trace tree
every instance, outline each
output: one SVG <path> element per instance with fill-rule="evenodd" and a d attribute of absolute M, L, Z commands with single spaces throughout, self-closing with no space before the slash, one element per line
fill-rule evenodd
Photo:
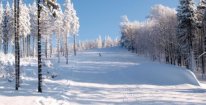
<path fill-rule="evenodd" d="M 105 45 L 105 48 L 110 47 L 114 46 L 113 45 L 113 41 L 112 38 L 108 35 L 105 39 L 105 43 L 104 41 Z"/>
<path fill-rule="evenodd" d="M 37 6 L 35 5 L 37 5 L 35 1 L 33 4 L 29 6 L 30 14 L 30 22 L 31 26 L 30 30 L 31 32 L 30 36 L 32 37 L 33 41 L 32 40 L 33 46 L 32 48 L 34 49 L 32 50 L 33 54 L 31 55 L 35 56 L 35 54 L 36 44 L 35 44 L 37 36 Z"/>
<path fill-rule="evenodd" d="M 2 2 L 0 2 L 0 50 L 1 52 L 2 39 L 3 33 L 3 29 L 2 31 L 3 27 L 2 29 L 3 25 L 3 20 L 4 16 L 3 18 L 4 10 Z"/>
<path fill-rule="evenodd" d="M 156 42 L 153 44 L 156 44 L 157 48 L 155 49 L 159 49 L 158 54 L 157 52 L 158 57 L 156 58 L 162 58 L 159 56 L 165 56 L 165 59 L 166 63 L 175 64 L 177 57 L 177 46 L 178 46 L 177 42 L 176 33 L 177 21 L 176 12 L 175 10 L 165 6 L 161 5 L 156 5 L 152 7 L 150 18 L 154 21 L 155 21 L 155 27 L 152 29 L 154 29 L 153 34 L 156 34 L 155 38 L 154 38 Z"/>
<path fill-rule="evenodd" d="M 38 34 L 37 36 L 38 52 L 38 92 L 40 92 L 41 94 L 42 90 L 42 63 L 41 48 L 41 35 L 40 24 L 41 20 L 40 22 L 41 16 L 41 12 L 43 11 L 44 7 L 48 8 L 51 14 L 55 17 L 56 17 L 56 11 L 54 11 L 60 7 L 56 4 L 56 2 L 49 0 L 45 0 L 45 2 L 43 2 L 43 7 L 41 4 L 40 0 L 38 0 L 37 3 L 37 9 L 38 7 L 37 12 L 38 10 L 37 14 L 37 18 L 38 16 L 37 21 L 37 30 Z"/>
<path fill-rule="evenodd" d="M 26 4 L 23 3 L 23 0 L 20 0 L 20 8 L 19 6 L 20 10 L 19 19 L 19 23 L 20 27 L 19 30 L 20 34 L 19 32 L 21 39 L 22 37 L 22 45 L 23 49 L 22 50 L 23 56 L 24 56 L 28 55 L 29 51 L 28 50 L 30 49 L 27 49 L 29 45 L 28 44 L 30 43 L 25 44 L 26 40 L 27 42 L 29 41 L 25 39 L 30 39 L 30 35 L 28 38 L 28 36 L 31 32 L 30 16 L 28 6 L 27 8 Z"/>
<path fill-rule="evenodd" d="M 58 17 L 56 18 L 55 23 L 54 21 L 55 26 L 54 30 L 56 34 L 57 44 L 57 49 L 58 63 L 60 63 L 60 40 L 62 40 L 62 36 L 63 32 L 62 33 L 63 29 L 63 19 L 64 15 L 61 9 L 60 7 L 60 9 L 57 13 Z"/>
<path fill-rule="evenodd" d="M 197 53 L 198 57 L 197 58 L 198 63 L 197 66 L 199 66 L 202 70 L 202 74 L 205 74 L 205 61 L 206 57 L 205 59 L 206 56 L 201 54 L 204 54 L 205 50 L 205 15 L 204 17 L 206 10 L 205 12 L 206 8 L 206 1 L 204 0 L 200 0 L 200 2 L 197 7 L 197 20 L 198 18 L 197 25 L 197 34 L 195 38 L 196 40 L 195 46 Z M 200 57 L 198 56 L 203 55 Z"/>
<path fill-rule="evenodd" d="M 9 3 L 10 2 L 7 2 L 5 11 L 4 12 L 3 28 L 3 38 L 2 36 L 3 40 L 3 44 L 4 54 L 7 54 L 8 53 L 8 49 L 9 37 L 11 26 L 10 27 L 11 23 L 10 25 L 11 13 L 11 9 Z"/>
<path fill-rule="evenodd" d="M 127 16 L 123 16 L 122 18 L 122 22 L 120 24 L 122 37 L 121 35 L 121 45 L 127 48 L 128 49 L 129 49 L 131 45 L 129 36 L 128 31 L 128 26 L 130 22 L 129 21 L 128 17 Z"/>
<path fill-rule="evenodd" d="M 177 36 L 179 40 L 178 43 L 179 41 L 181 52 L 181 56 L 183 56 L 186 62 L 187 68 L 194 70 L 195 68 L 194 50 L 193 44 L 195 35 L 195 31 L 196 19 L 197 21 L 196 17 L 195 8 L 195 4 L 193 0 L 180 0 L 180 6 L 178 6 L 177 13 L 178 11 L 177 15 L 178 23 Z"/>
<path fill-rule="evenodd" d="M 49 53 L 48 55 L 49 42 L 52 36 L 54 26 L 53 28 L 54 24 L 53 23 L 53 17 L 49 14 L 48 13 L 48 9 L 46 8 L 45 7 L 44 11 L 41 11 L 40 26 L 41 32 L 40 30 L 42 37 L 43 40 L 44 38 L 44 43 L 45 47 L 44 50 L 46 58 L 48 58 L 48 57 Z"/>
<path fill-rule="evenodd" d="M 41 94 L 42 90 L 42 66 L 41 51 L 41 35 L 40 30 L 41 32 L 40 27 L 40 16 L 42 7 L 40 6 L 41 4 L 40 5 L 40 0 L 38 0 L 37 3 L 38 8 L 37 17 L 38 15 L 37 24 L 37 28 L 38 26 L 37 30 L 38 34 L 37 38 L 37 42 L 38 46 L 37 44 L 38 50 L 38 92 L 40 92 Z"/>
<path fill-rule="evenodd" d="M 77 16 L 76 10 L 74 8 L 72 3 L 71 7 L 72 5 L 71 9 L 72 9 L 71 13 L 72 12 L 71 14 L 72 18 L 71 25 L 71 29 L 70 34 L 73 35 L 73 41 L 74 39 L 73 43 L 74 42 L 73 44 L 74 54 L 76 57 L 76 37 L 79 31 L 80 23 L 79 22 L 79 18 Z"/>
<path fill-rule="evenodd" d="M 66 57 L 65 55 L 66 59 L 66 64 L 68 64 L 68 41 L 67 43 L 68 38 L 68 34 L 70 34 L 71 30 L 71 21 L 73 20 L 72 17 L 72 9 L 73 11 L 72 6 L 71 0 L 65 0 L 65 5 L 64 3 L 65 7 L 64 16 L 64 21 L 63 19 L 64 23 L 64 28 L 65 26 L 64 33 L 64 45 L 65 53 Z"/>
<path fill-rule="evenodd" d="M 127 16 L 124 16 L 122 21 L 120 24 L 121 31 L 122 35 L 121 40 L 121 45 L 124 47 L 128 48 L 128 50 L 132 50 L 136 52 L 137 54 L 142 55 L 148 56 L 153 60 L 158 60 L 162 62 L 163 60 L 167 62 L 168 63 L 175 64 L 177 61 L 177 45 L 178 47 L 176 33 L 177 21 L 176 12 L 175 10 L 165 6 L 161 5 L 156 5 L 152 7 L 150 14 L 147 19 L 147 20 L 142 22 L 138 21 L 132 21 L 134 22 L 128 20 Z"/>
<path fill-rule="evenodd" d="M 99 36 L 97 40 L 97 48 L 102 48 L 103 47 L 102 43 L 103 45 L 102 38 L 99 34 Z"/>
<path fill-rule="evenodd" d="M 15 68 L 16 82 L 15 88 L 17 91 L 20 85 L 19 82 L 20 84 L 19 80 L 20 76 L 20 53 L 19 38 L 19 13 L 20 15 L 19 11 L 20 12 L 19 8 L 20 10 L 19 6 L 20 8 L 19 4 L 20 6 L 19 0 L 14 0 L 14 20 L 15 18 L 14 22 L 15 36 Z"/>

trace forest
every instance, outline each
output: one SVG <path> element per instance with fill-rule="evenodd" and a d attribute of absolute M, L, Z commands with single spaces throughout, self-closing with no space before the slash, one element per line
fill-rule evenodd
<path fill-rule="evenodd" d="M 0 105 L 205 105 L 206 81 L 206 77 L 205 73 L 206 67 L 206 0 L 0 0 Z"/>
<path fill-rule="evenodd" d="M 205 57 L 206 44 L 206 1 L 202 0 L 197 4 L 192 0 L 180 0 L 177 9 L 170 8 L 166 6 L 162 5 L 156 5 L 152 7 L 150 13 L 145 21 L 131 21 L 125 16 L 122 17 L 122 21 L 120 24 L 122 37 L 121 38 L 121 45 L 125 47 L 129 50 L 140 55 L 144 55 L 149 57 L 153 60 L 156 60 L 170 64 L 185 67 L 193 71 L 200 70 L 205 76 L 206 56 Z"/>

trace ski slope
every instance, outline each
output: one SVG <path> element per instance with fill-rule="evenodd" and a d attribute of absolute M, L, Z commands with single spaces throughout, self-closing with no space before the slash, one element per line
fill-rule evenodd
<path fill-rule="evenodd" d="M 173 66 L 150 61 L 149 59 L 132 54 L 126 50 L 118 47 L 113 48 L 99 49 L 95 49 L 82 52 L 79 52 L 77 56 L 70 56 L 68 65 L 65 64 L 65 59 L 61 57 L 61 62 L 59 65 L 56 58 L 51 59 L 51 62 L 46 60 L 44 69 L 44 81 L 43 94 L 37 93 L 37 60 L 33 58 L 26 58 L 22 60 L 22 81 L 20 91 L 14 91 L 14 82 L 9 82 L 2 79 L 0 81 L 0 105 L 205 105 L 206 99 L 205 97 L 206 93 L 206 87 L 197 80 L 193 73 L 185 69 Z M 51 75 L 58 76 L 53 79 Z M 102 56 L 98 56 L 100 52 Z"/>

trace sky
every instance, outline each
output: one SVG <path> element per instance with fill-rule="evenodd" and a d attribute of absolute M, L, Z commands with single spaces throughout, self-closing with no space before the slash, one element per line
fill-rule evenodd
<path fill-rule="evenodd" d="M 129 20 L 133 21 L 136 20 L 140 21 L 144 21 L 149 14 L 151 7 L 157 4 L 161 4 L 172 8 L 176 8 L 178 6 L 179 0 L 72 0 L 72 1 L 77 12 L 77 14 L 80 20 L 80 28 L 79 35 L 77 38 L 80 40 L 87 40 L 96 39 L 100 34 L 103 38 L 108 35 L 112 36 L 112 38 L 120 37 L 121 36 L 120 31 L 120 27 L 119 25 L 121 21 L 121 17 L 125 15 L 127 15 L 129 19 Z M 57 2 L 61 4 L 63 7 L 63 4 L 65 0 L 57 0 Z M 23 0 L 28 3 L 33 2 L 33 0 Z M 5 1 L 7 0 L 2 0 Z M 199 0 L 194 0 L 197 1 Z"/>
<path fill-rule="evenodd" d="M 168 6 L 172 8 L 176 8 L 178 5 L 178 0 L 73 0 L 74 6 L 80 19 L 80 28 L 79 37 L 77 37 L 81 40 L 94 39 L 98 37 L 100 35 L 103 37 L 109 35 L 113 37 L 113 38 L 121 36 L 120 31 L 120 27 L 119 25 L 121 21 L 121 17 L 126 14 L 131 21 L 135 20 L 144 21 L 145 19 L 149 14 L 151 7 L 155 5 L 156 4 L 162 4 Z M 62 2 L 64 0 L 58 0 Z"/>

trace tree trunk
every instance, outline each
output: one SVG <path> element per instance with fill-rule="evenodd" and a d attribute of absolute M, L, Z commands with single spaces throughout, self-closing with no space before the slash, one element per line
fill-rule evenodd
<path fill-rule="evenodd" d="M 68 47 L 67 38 L 67 34 L 66 32 L 65 39 L 65 54 L 66 60 L 66 64 L 68 64 Z"/>
<path fill-rule="evenodd" d="M 27 56 L 28 58 L 31 54 L 30 53 L 30 35 L 28 35 L 27 38 Z"/>
<path fill-rule="evenodd" d="M 57 50 L 58 56 L 57 54 L 58 58 L 58 63 L 60 63 L 60 33 L 60 29 L 58 29 L 59 32 L 58 33 L 59 35 L 57 35 Z"/>
<path fill-rule="evenodd" d="M 36 35 L 34 35 L 33 38 L 33 57 L 35 57 L 35 41 Z"/>
<path fill-rule="evenodd" d="M 37 21 L 38 30 L 38 37 L 37 35 L 38 39 L 37 37 L 38 49 L 38 92 L 42 93 L 42 66 L 41 51 L 41 40 L 40 25 L 40 15 L 41 9 L 40 4 L 40 0 L 38 0 L 37 4 L 38 6 L 38 15 L 37 13 L 38 17 L 38 23 Z"/>
<path fill-rule="evenodd" d="M 74 56 L 76 56 L 76 35 L 74 35 L 74 46 L 73 44 L 74 52 Z"/>
<path fill-rule="evenodd" d="M 8 47 L 7 43 L 8 45 L 8 37 L 7 39 L 8 35 L 6 34 L 5 33 L 3 37 L 4 41 L 3 39 L 3 44 L 4 54 L 7 54 L 8 52 L 7 47 Z"/>
<path fill-rule="evenodd" d="M 47 49 L 48 51 L 47 47 L 48 48 L 47 46 L 48 42 L 46 37 L 45 44 L 45 57 L 48 58 Z"/>
<path fill-rule="evenodd" d="M 23 57 L 25 57 L 25 38 L 23 36 L 22 41 L 23 39 L 22 43 L 23 41 L 22 45 L 23 49 L 22 54 L 23 52 Z"/>
<path fill-rule="evenodd" d="M 14 23 L 15 27 L 15 69 L 16 81 L 15 88 L 17 91 L 20 85 L 19 83 L 20 73 L 20 51 L 19 47 L 20 49 L 19 42 L 19 0 L 15 0 L 14 3 L 14 10 L 15 24 Z"/>
<path fill-rule="evenodd" d="M 49 51 L 50 55 L 49 53 L 51 59 L 52 55 L 52 35 L 49 39 L 49 41 L 50 45 L 49 43 L 50 47 L 49 45 L 50 51 L 49 49 L 50 53 Z"/>

